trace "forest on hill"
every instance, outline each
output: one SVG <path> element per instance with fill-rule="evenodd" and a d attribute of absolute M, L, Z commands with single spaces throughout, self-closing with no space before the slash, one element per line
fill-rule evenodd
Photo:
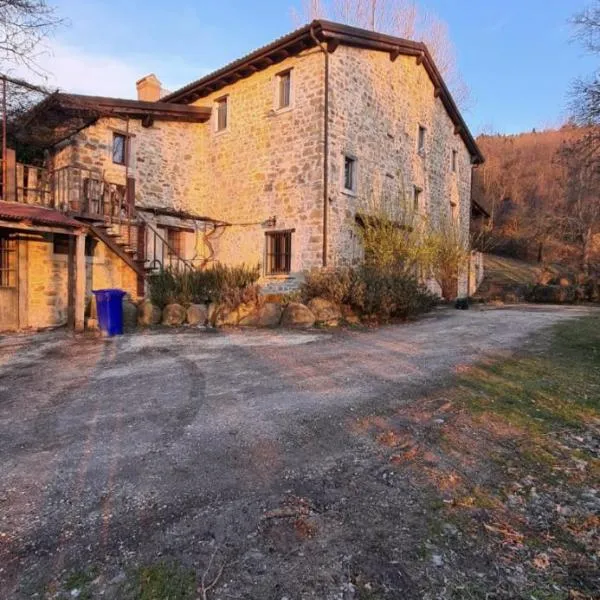
<path fill-rule="evenodd" d="M 474 170 L 473 197 L 491 214 L 487 224 L 474 232 L 474 245 L 483 250 L 542 264 L 558 263 L 585 274 L 598 273 L 600 268 L 600 130 L 594 126 L 583 127 L 570 124 L 558 129 L 512 135 L 481 135 L 477 141 L 487 161 Z"/>

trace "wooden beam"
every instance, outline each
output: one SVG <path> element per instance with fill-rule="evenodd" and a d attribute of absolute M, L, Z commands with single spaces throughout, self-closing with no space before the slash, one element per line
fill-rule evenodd
<path fill-rule="evenodd" d="M 417 65 L 421 65 L 424 61 L 424 53 L 421 53 L 417 55 L 416 61 Z"/>
<path fill-rule="evenodd" d="M 141 125 L 145 128 L 149 128 L 153 126 L 154 124 L 154 117 L 150 115 L 145 115 L 142 119 Z"/>
<path fill-rule="evenodd" d="M 463 130 L 463 127 L 461 125 L 457 125 L 456 127 L 455 125 L 454 132 L 456 134 L 461 134 Z"/>
<path fill-rule="evenodd" d="M 442 91 L 440 87 L 436 87 L 434 91 L 434 98 L 439 98 L 442 92 Z"/>
<path fill-rule="evenodd" d="M 70 235 L 77 235 L 84 228 L 79 229 L 75 229 L 47 226 L 39 226 L 27 223 L 7 220 L 0 220 L 0 227 L 11 229 L 17 231 L 47 233 L 56 233 Z"/>
<path fill-rule="evenodd" d="M 330 54 L 334 53 L 337 48 L 339 47 L 340 43 L 340 42 L 339 38 L 332 38 L 327 41 L 327 50 Z"/>
<path fill-rule="evenodd" d="M 396 62 L 395 61 L 401 53 L 400 49 L 398 48 L 394 48 L 396 49 L 391 50 L 389 54 L 390 58 L 391 61 L 394 62 Z"/>
<path fill-rule="evenodd" d="M 85 326 L 85 302 L 86 280 L 86 270 L 85 243 L 86 236 L 84 232 L 76 236 L 75 261 L 75 291 L 74 314 L 74 325 L 75 331 L 83 331 Z"/>

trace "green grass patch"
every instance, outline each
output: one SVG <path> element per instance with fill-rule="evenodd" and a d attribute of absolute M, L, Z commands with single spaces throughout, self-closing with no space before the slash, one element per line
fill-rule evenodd
<path fill-rule="evenodd" d="M 460 377 L 458 383 L 462 393 L 462 400 L 468 408 L 474 412 L 492 413 L 503 418 L 510 423 L 532 433 L 543 433 L 563 427 L 576 428 L 599 416 L 600 400 L 600 316 L 594 315 L 557 324 L 552 330 L 547 350 L 537 355 L 523 355 L 510 359 L 484 364 Z M 538 458 L 542 462 L 548 458 L 542 455 Z"/>
<path fill-rule="evenodd" d="M 140 567 L 133 575 L 132 579 L 123 591 L 123 597 L 129 600 L 187 600 L 196 598 L 196 575 L 194 571 L 176 564 L 164 562 L 152 565 Z"/>

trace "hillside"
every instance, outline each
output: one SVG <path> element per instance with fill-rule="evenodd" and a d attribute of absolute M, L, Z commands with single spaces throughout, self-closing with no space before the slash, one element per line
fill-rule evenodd
<path fill-rule="evenodd" d="M 486 158 L 486 163 L 474 170 L 473 198 L 487 209 L 491 216 L 484 249 L 501 255 L 542 264 L 553 262 L 584 270 L 600 258 L 592 255 L 593 237 L 600 229 L 600 156 L 597 130 L 564 125 L 561 129 L 507 136 L 480 136 L 477 141 Z"/>

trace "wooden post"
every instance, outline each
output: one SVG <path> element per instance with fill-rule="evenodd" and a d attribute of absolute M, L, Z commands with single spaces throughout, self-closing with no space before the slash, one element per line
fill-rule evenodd
<path fill-rule="evenodd" d="M 18 286 L 18 325 L 19 329 L 24 329 L 28 327 L 28 313 L 29 299 L 28 282 L 29 276 L 28 253 L 28 241 L 25 236 L 20 235 L 16 242 L 17 246 L 17 264 Z"/>
<path fill-rule="evenodd" d="M 4 176 L 5 180 L 5 187 L 3 199 L 7 201 L 17 201 L 16 178 L 16 153 L 14 149 L 6 148 L 6 159 L 4 164 L 5 172 Z"/>
<path fill-rule="evenodd" d="M 86 233 L 77 233 L 76 239 L 75 266 L 75 294 L 74 311 L 75 331 L 83 331 L 85 324 L 85 302 L 86 280 L 86 268 L 85 247 Z"/>

